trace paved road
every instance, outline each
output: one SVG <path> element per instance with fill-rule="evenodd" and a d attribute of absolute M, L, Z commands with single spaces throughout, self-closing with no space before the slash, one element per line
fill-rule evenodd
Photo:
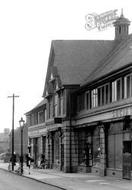
<path fill-rule="evenodd" d="M 34 181 L 34 180 L 29 179 L 16 175 L 13 174 L 5 171 L 0 170 L 0 190 L 61 190 L 58 188 L 54 187 Z"/>

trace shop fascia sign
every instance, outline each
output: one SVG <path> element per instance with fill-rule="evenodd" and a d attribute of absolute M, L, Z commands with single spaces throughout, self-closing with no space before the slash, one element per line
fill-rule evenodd
<path fill-rule="evenodd" d="M 113 118 L 123 117 L 124 116 L 131 115 L 132 110 L 131 109 L 129 106 L 128 108 L 126 108 L 115 110 L 112 112 Z"/>

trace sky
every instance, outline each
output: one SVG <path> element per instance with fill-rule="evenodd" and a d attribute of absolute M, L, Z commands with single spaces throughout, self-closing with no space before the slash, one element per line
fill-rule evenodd
<path fill-rule="evenodd" d="M 46 74 L 51 42 L 53 40 L 63 40 L 69 39 L 76 40 L 87 39 L 85 40 L 106 39 L 110 40 L 114 39 L 114 27 L 108 27 L 105 31 L 100 31 L 96 28 L 90 31 L 85 29 L 85 16 L 92 13 L 100 14 L 108 11 L 117 9 L 117 15 L 121 15 L 121 8 L 123 8 L 124 16 L 128 18 L 132 22 L 131 0 L 120 0 L 113 1 L 99 0 L 55 0 L 57 1 L 51 0 L 46 1 L 44 0 L 0 0 L 0 133 L 6 128 L 12 128 L 12 98 L 7 98 L 8 96 L 12 96 L 14 94 L 20 97 L 15 99 L 15 128 L 19 127 L 19 121 L 22 116 L 25 120 L 25 114 L 41 101 L 43 92 Z M 132 26 L 130 26 L 130 34 L 132 31 Z"/>

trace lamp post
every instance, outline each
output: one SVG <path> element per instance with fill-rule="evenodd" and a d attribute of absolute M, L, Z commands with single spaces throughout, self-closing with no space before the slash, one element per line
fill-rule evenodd
<path fill-rule="evenodd" d="M 21 167 L 21 174 L 23 174 L 23 134 L 24 124 L 25 122 L 21 116 L 21 118 L 19 122 L 21 131 L 21 155 L 20 159 Z"/>

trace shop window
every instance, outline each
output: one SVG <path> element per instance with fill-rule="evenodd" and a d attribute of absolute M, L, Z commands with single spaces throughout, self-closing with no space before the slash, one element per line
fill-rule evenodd
<path fill-rule="evenodd" d="M 59 149 L 60 151 L 59 142 L 59 136 L 57 132 L 56 132 L 54 136 L 54 160 L 56 163 L 59 162 Z"/>
<path fill-rule="evenodd" d="M 100 140 L 99 129 L 97 126 L 95 130 L 94 129 L 93 140 L 93 164 L 94 166 L 98 165 L 98 164 L 100 161 Z"/>
<path fill-rule="evenodd" d="M 84 166 L 92 166 L 92 153 L 91 138 L 91 134 L 85 131 L 81 131 L 83 132 L 79 132 L 78 135 L 78 163 L 81 167 L 81 165 Z"/>

